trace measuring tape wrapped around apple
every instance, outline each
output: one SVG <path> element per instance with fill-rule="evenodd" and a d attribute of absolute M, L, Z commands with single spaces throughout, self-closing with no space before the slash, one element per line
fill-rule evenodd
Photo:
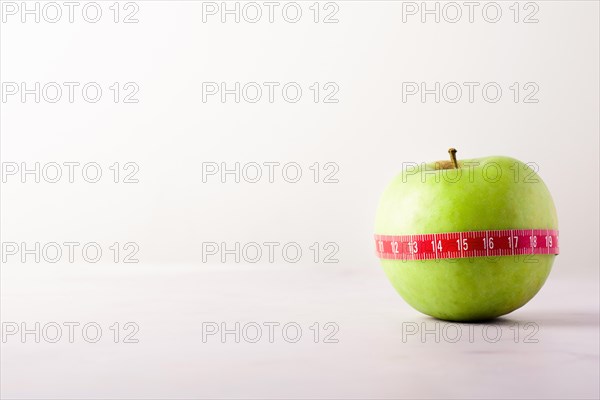
<path fill-rule="evenodd" d="M 540 290 L 550 271 L 555 257 L 559 252 L 558 221 L 555 206 L 547 187 L 537 174 L 535 164 L 529 164 L 507 157 L 492 157 L 457 161 L 456 150 L 451 148 L 449 161 L 408 165 L 390 184 L 381 198 L 376 217 L 375 250 L 390 281 L 402 297 L 414 308 L 428 315 L 445 320 L 460 321 L 486 320 L 509 313 L 524 305 Z"/>

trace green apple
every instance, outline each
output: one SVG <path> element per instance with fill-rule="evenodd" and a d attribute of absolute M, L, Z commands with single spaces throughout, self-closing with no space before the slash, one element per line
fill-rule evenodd
<path fill-rule="evenodd" d="M 376 215 L 375 233 L 382 235 L 401 235 L 508 229 L 558 229 L 557 215 L 552 198 L 545 184 L 531 167 L 513 158 L 498 156 L 458 161 L 455 156 L 456 150 L 450 149 L 451 161 L 441 161 L 419 165 L 409 164 L 388 186 L 381 198 Z M 485 257 L 432 260 L 381 260 L 385 272 L 394 287 L 409 304 L 420 312 L 440 319 L 456 321 L 474 321 L 491 319 L 511 312 L 526 304 L 541 288 L 550 272 L 555 256 L 551 254 Z"/>

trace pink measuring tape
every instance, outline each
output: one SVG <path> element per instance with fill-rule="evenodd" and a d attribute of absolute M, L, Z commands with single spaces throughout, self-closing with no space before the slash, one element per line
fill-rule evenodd
<path fill-rule="evenodd" d="M 386 259 L 417 260 L 479 257 L 492 256 L 502 256 L 536 254 L 559 254 L 558 239 L 558 230 L 538 229 L 516 229 L 512 230 L 494 230 L 423 234 L 393 236 L 389 235 L 375 235 L 376 254 L 379 258 Z"/>

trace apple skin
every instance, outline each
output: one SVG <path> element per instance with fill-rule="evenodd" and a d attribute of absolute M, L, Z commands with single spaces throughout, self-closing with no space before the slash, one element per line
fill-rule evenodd
<path fill-rule="evenodd" d="M 457 180 L 457 171 L 439 169 L 433 173 L 436 163 L 425 164 L 427 175 L 420 174 L 423 166 L 403 172 L 394 179 L 382 195 L 376 215 L 375 234 L 398 235 L 510 229 L 558 229 L 558 220 L 553 200 L 546 186 L 538 175 L 525 164 L 513 158 L 496 156 L 458 161 L 463 174 Z M 454 321 L 479 321 L 488 320 L 511 312 L 526 304 L 541 288 L 550 272 L 555 255 L 522 255 L 518 256 L 479 257 L 435 260 L 381 260 L 384 270 L 395 289 L 416 310 L 439 319 Z M 502 174 L 496 182 L 496 172 L 499 167 Z M 439 182 L 435 182 L 436 174 L 444 174 L 439 176 Z M 518 180 L 515 175 L 515 169 L 519 170 Z M 483 175 L 487 167 L 487 180 Z M 478 161 L 478 166 L 468 165 Z"/>

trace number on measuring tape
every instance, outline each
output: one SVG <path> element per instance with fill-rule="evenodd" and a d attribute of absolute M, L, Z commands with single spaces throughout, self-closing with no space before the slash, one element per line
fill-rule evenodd
<path fill-rule="evenodd" d="M 442 244 L 441 240 L 438 240 L 437 243 L 437 247 L 436 245 L 436 241 L 434 240 L 431 241 L 433 251 L 436 251 L 436 247 L 439 252 L 442 252 Z"/>
<path fill-rule="evenodd" d="M 494 248 L 493 236 L 489 238 L 482 238 L 483 240 L 484 249 L 490 249 L 490 250 Z"/>
<path fill-rule="evenodd" d="M 530 236 L 530 247 L 536 248 L 537 246 L 537 237 L 533 235 L 534 236 Z"/>
<path fill-rule="evenodd" d="M 415 241 L 408 243 L 409 252 L 412 254 L 416 254 L 418 251 L 418 243 Z"/>

